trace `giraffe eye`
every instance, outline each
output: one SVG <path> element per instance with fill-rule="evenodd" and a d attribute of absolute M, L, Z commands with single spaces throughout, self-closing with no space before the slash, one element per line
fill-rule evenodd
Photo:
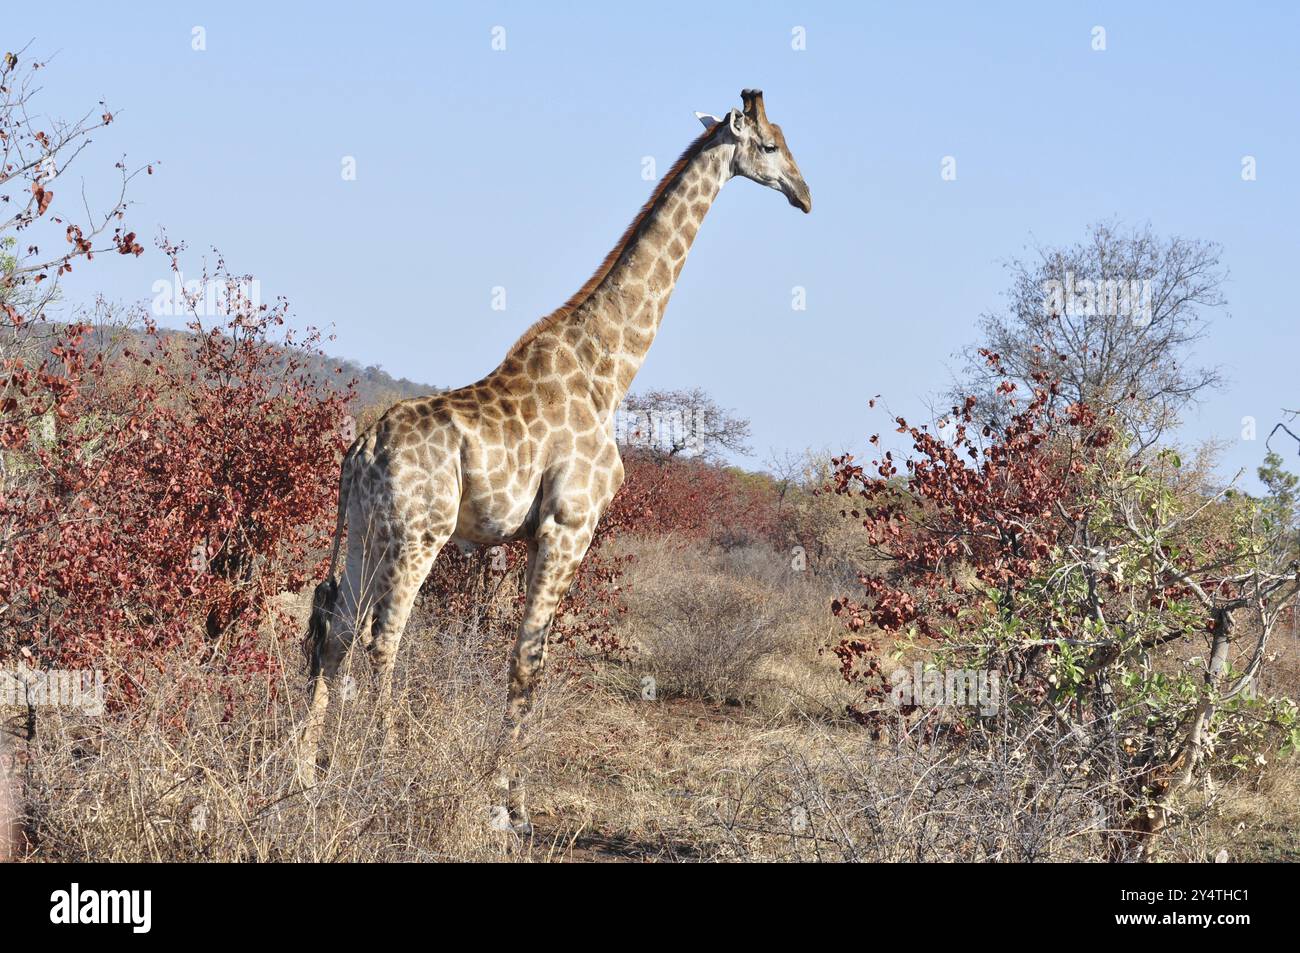
<path fill-rule="evenodd" d="M 771 154 L 777 152 L 777 146 L 774 144 L 764 144 L 761 149 L 766 153 Z"/>

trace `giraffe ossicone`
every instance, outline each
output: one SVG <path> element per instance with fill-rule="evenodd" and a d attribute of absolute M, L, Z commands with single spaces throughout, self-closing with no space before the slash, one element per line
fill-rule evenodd
<path fill-rule="evenodd" d="M 338 518 L 329 578 L 316 587 L 307 643 L 311 666 L 309 708 L 301 739 L 299 769 L 305 783 L 313 781 L 331 682 L 357 637 L 369 651 L 377 670 L 386 739 L 390 734 L 392 674 L 396 652 L 418 590 L 446 542 L 486 547 L 523 539 L 528 551 L 526 604 L 510 662 L 506 714 L 506 808 L 515 831 L 529 830 L 516 751 L 542 669 L 551 620 L 590 544 L 597 523 L 624 479 L 612 421 L 657 332 L 668 301 L 704 217 L 725 182 L 738 175 L 780 191 L 803 212 L 811 211 L 811 195 L 779 127 L 767 120 L 761 90 L 742 90 L 742 106 L 719 118 L 698 114 L 707 127 L 674 164 L 595 273 L 568 302 L 527 329 L 492 373 L 465 388 L 397 403 L 353 441 L 341 465 Z M 342 576 L 334 578 L 345 525 L 348 543 Z"/>

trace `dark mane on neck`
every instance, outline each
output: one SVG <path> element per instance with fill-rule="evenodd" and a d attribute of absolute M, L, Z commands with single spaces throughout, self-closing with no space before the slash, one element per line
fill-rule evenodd
<path fill-rule="evenodd" d="M 562 305 L 553 312 L 537 321 L 524 332 L 507 354 L 513 354 L 532 341 L 540 334 L 559 323 L 590 297 L 593 292 L 608 275 L 620 258 L 629 243 L 634 239 L 645 220 L 669 186 L 676 181 L 688 163 L 700 153 L 721 125 L 720 121 L 708 128 L 686 148 L 655 188 L 646 202 L 586 283 Z"/>

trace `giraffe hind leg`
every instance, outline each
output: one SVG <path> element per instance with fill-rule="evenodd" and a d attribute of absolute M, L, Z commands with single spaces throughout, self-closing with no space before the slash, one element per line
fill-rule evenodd
<path fill-rule="evenodd" d="M 298 765 L 298 777 L 303 786 L 312 786 L 316 781 L 321 734 L 326 720 L 331 693 L 330 686 L 336 682 L 339 669 L 350 649 L 357 630 L 355 616 L 349 617 L 339 603 L 336 590 L 328 601 L 323 598 L 319 617 L 314 609 L 309 631 L 311 662 L 308 711 L 301 735 Z M 317 599 L 324 595 L 320 587 L 331 585 L 328 581 L 317 588 Z"/>
<path fill-rule="evenodd" d="M 425 534 L 421 542 L 401 545 L 390 564 L 386 584 L 377 599 L 367 648 L 375 668 L 377 684 L 377 703 L 381 719 L 382 747 L 387 750 L 392 744 L 394 713 L 392 695 L 393 672 L 401 639 L 420 589 L 442 547 L 452 534 L 450 529 L 443 532 Z"/>
<path fill-rule="evenodd" d="M 337 684 L 338 672 L 358 635 L 369 629 L 373 602 L 371 580 L 382 568 L 374 558 L 366 558 L 371 541 L 362 533 L 354 539 L 349 538 L 347 559 L 342 578 L 336 583 L 330 579 L 318 585 L 313 596 L 313 606 L 306 646 L 310 664 L 308 712 L 300 735 L 297 771 L 299 781 L 305 788 L 316 783 L 320 744 L 331 697 L 331 687 Z"/>

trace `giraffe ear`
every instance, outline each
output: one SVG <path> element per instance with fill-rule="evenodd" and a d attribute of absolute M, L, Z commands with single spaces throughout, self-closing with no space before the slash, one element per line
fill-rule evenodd
<path fill-rule="evenodd" d="M 722 121 L 721 118 L 704 112 L 694 112 L 695 117 L 703 124 L 706 129 L 711 128 L 718 123 Z"/>
<path fill-rule="evenodd" d="M 741 135 L 743 126 L 745 121 L 745 117 L 739 109 L 734 108 L 729 111 L 728 120 L 732 133 L 737 136 Z"/>

